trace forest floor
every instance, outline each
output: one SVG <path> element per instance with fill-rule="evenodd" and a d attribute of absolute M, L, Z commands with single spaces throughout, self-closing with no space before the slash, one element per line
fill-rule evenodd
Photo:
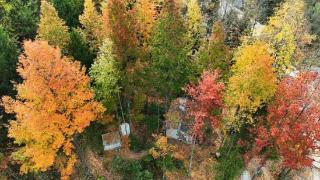
<path fill-rule="evenodd" d="M 128 160 L 137 160 L 141 159 L 145 156 L 148 155 L 148 151 L 137 152 L 133 152 L 133 151 L 128 150 L 126 151 L 120 151 L 120 155 L 123 159 Z"/>
<path fill-rule="evenodd" d="M 209 176 L 210 177 L 214 177 L 214 174 L 212 165 L 216 161 L 214 155 L 215 151 L 216 151 L 214 147 L 210 146 L 200 146 L 196 145 L 194 151 L 191 172 L 186 174 L 183 172 L 167 172 L 166 175 L 169 180 L 191 179 L 202 180 L 207 180 Z M 192 152 L 192 145 L 185 144 L 180 142 L 176 142 L 172 144 L 174 144 L 176 148 L 174 149 L 176 149 L 173 155 L 174 157 L 183 161 L 185 166 L 187 170 L 188 171 L 190 163 L 190 159 Z"/>

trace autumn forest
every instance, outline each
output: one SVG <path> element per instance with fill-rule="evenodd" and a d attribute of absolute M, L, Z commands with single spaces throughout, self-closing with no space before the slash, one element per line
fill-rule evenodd
<path fill-rule="evenodd" d="M 292 179 L 311 180 L 320 180 L 320 2 L 316 0 L 0 0 L 0 180 L 154 180 L 209 180 L 288 180 Z"/>

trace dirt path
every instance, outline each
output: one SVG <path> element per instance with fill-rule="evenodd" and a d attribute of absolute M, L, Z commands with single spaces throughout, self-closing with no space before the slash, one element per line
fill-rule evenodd
<path fill-rule="evenodd" d="M 148 151 L 144 151 L 137 153 L 130 151 L 122 151 L 121 150 L 120 155 L 123 159 L 130 160 L 138 160 L 140 159 L 148 154 Z"/>

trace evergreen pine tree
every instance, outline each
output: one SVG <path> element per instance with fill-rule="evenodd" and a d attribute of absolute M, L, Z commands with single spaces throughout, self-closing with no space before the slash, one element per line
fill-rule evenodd
<path fill-rule="evenodd" d="M 0 26 L 0 50 L 1 48 L 0 55 L 0 96 L 9 94 L 12 95 L 13 89 L 12 83 L 9 81 L 15 80 L 16 78 L 16 72 L 15 72 L 17 60 L 18 60 L 18 50 L 15 41 L 11 38 L 9 36 L 2 26 Z"/>
<path fill-rule="evenodd" d="M 229 72 L 231 64 L 231 54 L 230 49 L 226 46 L 224 41 L 225 39 L 225 33 L 223 25 L 221 22 L 218 21 L 214 23 L 212 30 L 213 31 L 211 36 L 207 42 L 203 43 L 203 45 L 200 49 L 197 59 L 198 70 L 200 74 L 201 73 L 206 69 L 207 70 L 212 70 L 210 71 L 217 69 L 220 71 L 221 76 L 224 81 L 226 81 L 230 73 Z"/>
<path fill-rule="evenodd" d="M 191 62 L 187 58 L 188 48 L 188 44 L 186 36 L 187 30 L 182 17 L 177 6 L 176 2 L 173 0 L 169 0 L 165 2 L 165 3 L 160 16 L 155 26 L 155 30 L 152 37 L 151 42 L 151 50 L 152 60 L 150 70 L 153 75 L 154 88 L 155 86 L 164 98 L 165 96 L 167 100 L 176 96 L 181 92 L 181 87 L 189 81 L 189 76 L 193 73 L 190 73 L 191 68 L 190 66 Z"/>
<path fill-rule="evenodd" d="M 57 9 L 59 17 L 63 18 L 68 26 L 76 28 L 77 27 L 80 25 L 79 19 L 79 15 L 81 14 L 83 10 L 83 6 L 84 0 L 52 0 L 54 7 Z"/>

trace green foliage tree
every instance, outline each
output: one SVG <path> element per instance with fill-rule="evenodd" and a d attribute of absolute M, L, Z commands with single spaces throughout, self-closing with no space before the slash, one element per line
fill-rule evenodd
<path fill-rule="evenodd" d="M 226 46 L 224 42 L 225 40 L 225 33 L 223 25 L 221 22 L 218 21 L 214 23 L 212 30 L 212 34 L 209 40 L 203 43 L 202 47 L 200 47 L 199 53 L 197 59 L 197 63 L 199 71 L 199 73 L 202 73 L 205 69 L 207 70 L 211 70 L 218 69 L 220 72 L 222 78 L 225 82 L 228 79 L 230 72 L 229 73 L 230 67 L 232 62 L 230 61 L 232 60 L 231 55 L 230 49 Z"/>
<path fill-rule="evenodd" d="M 111 40 L 107 38 L 102 45 L 98 54 L 98 56 L 91 68 L 89 73 L 94 85 L 95 94 L 97 99 L 103 102 L 104 106 L 111 112 L 114 111 L 117 106 L 117 96 L 120 91 L 119 83 L 120 77 L 120 72 L 118 63 L 116 57 L 113 53 L 113 44 Z"/>
<path fill-rule="evenodd" d="M 141 112 L 143 110 L 146 100 L 145 92 L 148 90 L 144 85 L 143 81 L 145 81 L 145 76 L 143 76 L 145 65 L 145 59 L 149 59 L 144 57 L 143 57 L 141 49 L 147 46 L 141 47 L 146 44 L 146 42 L 150 40 L 150 33 L 152 32 L 154 25 L 155 17 L 153 17 L 155 13 L 153 7 L 153 3 L 149 0 L 138 1 L 133 5 L 133 1 L 123 0 L 110 0 L 107 5 L 109 26 L 110 38 L 114 44 L 114 51 L 118 61 L 121 72 L 123 75 L 121 79 L 121 87 L 120 100 L 124 106 L 126 116 L 127 114 L 129 119 L 135 121 L 142 120 L 144 116 Z M 138 37 L 141 36 L 140 43 L 139 45 Z"/>
<path fill-rule="evenodd" d="M 0 24 L 0 80 L 0 97 L 4 96 L 5 95 L 10 95 L 10 96 L 14 95 L 13 84 L 9 81 L 16 80 L 17 77 L 15 69 L 16 69 L 16 65 L 18 58 L 18 51 L 16 43 L 14 39 L 10 38 L 8 34 Z M 5 128 L 4 123 L 7 123 L 8 118 L 7 114 L 4 113 L 2 108 L 0 104 L 0 141 L 1 143 L 0 147 L 4 149 L 7 144 L 6 141 L 8 140 L 6 127 Z"/>
<path fill-rule="evenodd" d="M 82 65 L 84 65 L 88 68 L 90 68 L 91 64 L 92 64 L 94 59 L 96 56 L 90 49 L 89 45 L 88 44 L 81 34 L 78 29 L 75 29 L 73 28 L 70 33 L 70 43 L 68 47 L 68 51 L 71 56 L 80 61 Z"/>
<path fill-rule="evenodd" d="M 123 180 L 130 180 L 128 179 L 134 180 L 138 180 L 142 179 L 146 180 L 150 180 L 154 179 L 153 174 L 153 173 L 149 171 L 146 167 L 143 167 L 143 160 L 141 161 L 136 161 L 138 160 L 132 161 L 126 161 L 117 156 L 116 157 L 112 159 L 112 169 L 120 175 L 122 176 Z"/>
<path fill-rule="evenodd" d="M 12 91 L 13 87 L 10 81 L 16 79 L 16 72 L 15 72 L 17 60 L 18 60 L 18 51 L 17 46 L 14 40 L 11 38 L 9 36 L 2 26 L 0 26 L 0 50 L 1 48 L 0 55 L 0 96 L 10 94 L 12 94 L 13 90 Z"/>
<path fill-rule="evenodd" d="M 66 49 L 69 43 L 70 39 L 68 31 L 68 27 L 66 26 L 64 21 L 61 19 L 59 17 L 56 10 L 55 9 L 52 4 L 46 1 L 41 1 L 41 14 L 39 27 L 38 32 L 38 39 L 48 41 L 50 45 L 57 46 L 58 46 L 62 49 Z"/>
<path fill-rule="evenodd" d="M 190 62 L 187 57 L 188 51 L 188 42 L 186 37 L 187 29 L 185 25 L 176 3 L 174 0 L 170 0 L 165 2 L 162 12 L 155 26 L 155 30 L 152 37 L 151 42 L 151 52 L 152 58 L 151 67 L 151 71 L 153 74 L 153 78 L 154 86 L 158 91 L 162 97 L 166 97 L 167 100 L 176 96 L 181 92 L 181 87 L 188 82 L 191 74 L 191 66 Z"/>
<path fill-rule="evenodd" d="M 10 32 L 11 36 L 14 36 L 18 38 L 18 40 L 22 41 L 24 39 L 34 39 L 36 35 L 39 21 L 40 7 L 40 2 L 37 0 L 30 0 L 26 1 L 22 0 L 13 0 L 8 2 L 4 3 L 4 1 L 1 1 L 3 4 L 0 3 L 0 22 L 6 29 L 6 30 Z"/>
<path fill-rule="evenodd" d="M 219 150 L 219 152 L 221 155 L 218 160 L 217 162 L 218 163 L 213 166 L 216 173 L 216 175 L 215 180 L 225 180 L 234 179 L 241 174 L 241 173 L 244 168 L 244 164 L 245 166 L 243 159 L 241 155 L 241 150 L 239 146 L 236 142 L 236 140 L 233 136 L 232 138 L 228 137 L 223 145 Z"/>
<path fill-rule="evenodd" d="M 312 32 L 318 36 L 320 36 L 320 6 L 320 2 L 316 0 L 306 0 L 306 14 L 311 24 L 311 28 Z"/>
<path fill-rule="evenodd" d="M 0 11 L 1 9 L 0 14 L 0 19 L 2 19 L 6 14 L 7 13 L 10 11 L 11 11 L 12 7 L 11 4 L 8 3 L 8 2 L 1 0 L 0 3 Z"/>
<path fill-rule="evenodd" d="M 70 27 L 78 27 L 80 24 L 79 19 L 79 15 L 82 13 L 83 9 L 83 4 L 84 0 L 52 0 L 52 2 L 55 8 L 57 9 L 59 17 L 60 17 L 65 20 L 66 24 Z"/>
<path fill-rule="evenodd" d="M 276 76 L 273 70 L 272 63 L 273 65 L 274 59 L 268 54 L 268 44 L 261 42 L 256 42 L 251 45 L 242 45 L 236 53 L 235 56 L 236 61 L 231 70 L 233 74 L 229 79 L 229 83 L 227 89 L 227 94 L 225 98 L 226 103 L 232 110 L 233 106 L 238 111 L 230 116 L 237 116 L 235 119 L 233 118 L 228 119 L 228 123 L 236 125 L 240 125 L 245 122 L 246 123 L 253 123 L 252 114 L 256 112 L 259 107 L 264 103 L 267 103 L 273 96 L 275 92 L 276 86 Z M 231 120 L 236 120 L 234 122 Z"/>

